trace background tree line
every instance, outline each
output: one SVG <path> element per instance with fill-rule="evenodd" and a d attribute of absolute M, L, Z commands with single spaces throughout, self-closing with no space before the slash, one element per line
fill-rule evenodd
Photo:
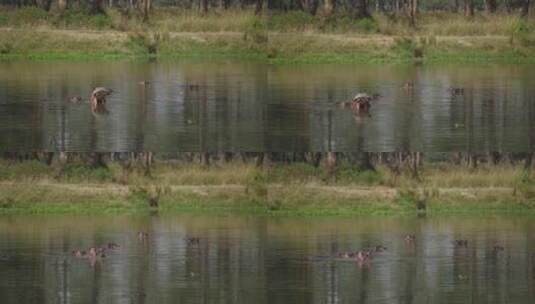
<path fill-rule="evenodd" d="M 52 10 L 63 11 L 69 8 L 79 8 L 86 9 L 93 14 L 103 13 L 106 6 L 128 10 L 139 10 L 147 19 L 153 7 L 178 7 L 192 9 L 197 9 L 205 13 L 211 10 L 242 9 L 249 9 L 254 8 L 256 14 L 273 11 L 300 11 L 315 15 L 320 15 L 326 17 L 332 16 L 336 12 L 343 12 L 358 18 L 369 18 L 373 12 L 379 12 L 387 14 L 408 16 L 413 23 L 420 11 L 432 12 L 447 11 L 463 13 L 468 16 L 473 16 L 476 12 L 483 11 L 489 13 L 503 12 L 519 14 L 525 16 L 529 15 L 532 0 L 0 0 L 0 5 L 17 7 L 28 6 L 35 6 L 48 11 Z"/>

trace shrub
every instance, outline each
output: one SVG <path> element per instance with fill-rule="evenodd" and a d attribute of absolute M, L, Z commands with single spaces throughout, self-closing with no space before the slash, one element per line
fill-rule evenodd
<path fill-rule="evenodd" d="M 511 35 L 510 40 L 513 45 L 518 43 L 521 46 L 527 47 L 533 45 L 535 41 L 533 38 L 529 25 L 524 18 L 517 18 L 511 25 Z"/>
<path fill-rule="evenodd" d="M 9 15 L 5 12 L 0 11 L 0 26 L 7 26 L 9 23 Z"/>
<path fill-rule="evenodd" d="M 92 16 L 88 19 L 88 23 L 89 27 L 94 28 L 100 29 L 111 28 L 112 26 L 112 20 L 108 15 L 104 14 L 98 14 Z"/>
<path fill-rule="evenodd" d="M 347 166 L 339 169 L 337 173 L 337 181 L 341 182 L 345 182 L 361 184 L 368 185 L 377 185 L 382 183 L 383 179 L 380 173 L 376 171 L 369 171 L 371 170 L 363 171 L 359 170 Z"/>
<path fill-rule="evenodd" d="M 285 183 L 306 182 L 317 177 L 321 176 L 321 169 L 315 167 L 309 164 L 303 163 L 291 163 L 293 164 L 275 165 L 268 170 L 266 174 L 266 179 L 272 182 Z"/>
<path fill-rule="evenodd" d="M 244 32 L 244 40 L 249 43 L 251 48 L 258 48 L 258 47 L 262 48 L 266 47 L 269 39 L 268 34 L 265 23 L 261 19 L 255 18 L 247 27 Z"/>
<path fill-rule="evenodd" d="M 135 32 L 128 35 L 128 39 L 127 44 L 128 48 L 132 50 L 134 53 L 143 54 L 153 55 L 157 53 L 161 43 L 169 39 L 169 33 L 161 33 L 157 32 L 153 33 L 143 32 Z"/>
<path fill-rule="evenodd" d="M 394 44 L 392 48 L 395 52 L 404 57 L 409 57 L 419 59 L 423 58 L 424 54 L 424 47 L 421 43 L 420 46 L 414 39 L 405 37 L 403 37 L 394 39 Z"/>
<path fill-rule="evenodd" d="M 267 28 L 271 30 L 284 32 L 287 31 L 302 31 L 314 25 L 314 16 L 308 13 L 301 11 L 292 11 L 282 14 L 275 14 L 270 17 L 267 22 Z"/>
<path fill-rule="evenodd" d="M 366 19 L 361 19 L 355 22 L 355 25 L 356 29 L 365 32 L 370 33 L 374 33 L 378 32 L 378 25 L 376 21 L 374 19 L 370 18 L 364 18 Z"/>
<path fill-rule="evenodd" d="M 42 9 L 32 6 L 27 6 L 21 8 L 14 11 L 14 14 L 11 15 L 12 19 L 12 23 L 19 25 L 36 25 L 46 21 L 48 17 L 48 12 Z"/>
<path fill-rule="evenodd" d="M 13 50 L 13 45 L 9 42 L 2 42 L 4 43 L 0 43 L 0 54 L 6 55 L 4 54 L 10 54 Z"/>
<path fill-rule="evenodd" d="M 70 163 L 62 166 L 59 170 L 56 177 L 62 179 L 73 181 L 84 181 L 88 180 L 100 182 L 111 181 L 113 180 L 113 175 L 111 171 L 107 168 L 94 168 L 84 164 Z"/>
<path fill-rule="evenodd" d="M 267 175 L 261 170 L 257 169 L 252 171 L 248 174 L 246 183 L 245 192 L 253 201 L 257 202 L 261 202 L 266 201 L 268 196 L 267 179 Z"/>
<path fill-rule="evenodd" d="M 519 195 L 523 198 L 529 200 L 531 200 L 535 198 L 535 182 L 528 171 L 523 170 L 517 177 L 514 183 L 514 193 L 515 195 Z"/>

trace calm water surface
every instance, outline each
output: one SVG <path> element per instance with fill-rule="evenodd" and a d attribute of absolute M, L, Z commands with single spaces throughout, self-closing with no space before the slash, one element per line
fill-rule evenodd
<path fill-rule="evenodd" d="M 169 61 L 157 62 L 27 62 L 0 62 L 0 150 L 100 151 L 104 152 L 152 150 L 157 152 L 200 151 L 376 151 L 414 150 L 436 152 L 459 151 L 532 151 L 535 145 L 535 65 L 437 65 L 431 66 L 333 65 L 274 66 L 261 63 L 224 61 L 214 62 Z M 358 92 L 379 93 L 384 97 L 372 105 L 370 115 L 354 115 L 351 110 L 336 108 L 335 102 L 348 100 Z M 107 113 L 92 114 L 86 100 L 93 86 L 105 86 L 116 90 L 108 101 Z M 67 102 L 68 97 L 81 95 L 86 101 L 77 105 Z M 452 96 L 450 87 L 464 87 L 464 95 Z M 414 82 L 414 89 L 406 90 L 401 87 L 407 82 Z M 150 86 L 139 85 L 139 81 L 150 81 Z"/>
<path fill-rule="evenodd" d="M 343 303 L 535 303 L 535 218 L 515 217 L 407 218 L 295 219 L 236 216 L 210 216 L 175 215 L 167 216 L 112 217 L 30 216 L 0 216 L 0 295 L 2 303 Z M 370 265 L 360 265 L 353 261 L 334 258 L 338 252 L 356 250 L 382 243 L 388 250 L 374 258 Z M 72 249 L 95 246 L 110 241 L 121 246 L 95 263 L 71 256 Z M 454 248 L 454 239 L 468 239 L 468 248 Z M 416 242 L 410 245 L 404 241 L 405 234 L 416 234 Z M 200 237 L 199 244 L 189 244 L 183 239 L 187 236 Z M 140 241 L 136 235 L 142 229 L 150 234 L 146 241 Z M 504 247 L 504 251 L 494 252 L 492 248 L 497 244 Z"/>

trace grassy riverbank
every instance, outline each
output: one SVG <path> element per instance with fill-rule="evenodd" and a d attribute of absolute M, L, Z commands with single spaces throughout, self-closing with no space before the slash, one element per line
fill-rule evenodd
<path fill-rule="evenodd" d="M 51 167 L 37 161 L 15 162 L 2 161 L 0 175 L 0 213 L 128 213 L 163 212 L 240 212 L 273 215 L 303 215 L 416 214 L 424 212 L 429 214 L 496 213 L 535 213 L 535 182 L 521 167 L 512 165 L 484 166 L 474 169 L 448 164 L 435 163 L 423 165 L 416 180 L 409 172 L 395 174 L 385 167 L 379 166 L 376 171 L 360 171 L 347 164 L 341 164 L 333 176 L 328 176 L 325 170 L 304 163 L 286 164 L 271 164 L 259 169 L 252 164 L 235 161 L 228 163 L 213 164 L 209 167 L 183 162 L 156 162 L 147 177 L 142 167 L 126 169 L 112 162 L 107 168 L 90 168 L 82 164 L 55 165 Z"/>
<path fill-rule="evenodd" d="M 524 20 L 508 14 L 486 15 L 482 14 L 472 18 L 450 13 L 430 13 L 422 14 L 415 29 L 410 27 L 407 20 L 380 15 L 374 15 L 373 19 L 356 20 L 343 15 L 327 19 L 298 12 L 278 13 L 258 17 L 250 10 L 214 11 L 205 16 L 194 10 L 168 9 L 156 9 L 148 23 L 143 23 L 136 14 L 126 17 L 115 10 L 108 10 L 105 15 L 92 16 L 80 11 L 68 11 L 62 15 L 48 13 L 35 8 L 12 9 L 2 8 L 0 12 L 0 59 L 106 59 L 151 57 L 168 58 L 185 57 L 226 58 L 233 57 L 263 60 L 271 63 L 382 62 L 442 61 L 455 62 L 482 61 L 505 62 L 535 62 L 535 25 L 532 19 Z"/>

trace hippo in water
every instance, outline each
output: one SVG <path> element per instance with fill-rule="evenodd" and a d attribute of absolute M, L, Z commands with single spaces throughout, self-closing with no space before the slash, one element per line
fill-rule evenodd
<path fill-rule="evenodd" d="M 359 93 L 352 99 L 351 106 L 352 109 L 357 112 L 368 112 L 371 106 L 371 102 L 376 100 L 380 98 L 380 94 L 375 94 L 371 96 L 367 94 L 363 93 Z"/>
<path fill-rule="evenodd" d="M 81 96 L 77 95 L 73 96 L 68 97 L 67 101 L 74 104 L 83 102 L 83 98 Z"/>
<path fill-rule="evenodd" d="M 107 88 L 101 87 L 98 87 L 94 88 L 89 98 L 90 107 L 92 111 L 92 112 L 99 113 L 107 113 L 107 110 L 105 106 L 106 101 L 106 97 L 112 94 L 113 90 Z"/>
<path fill-rule="evenodd" d="M 351 107 L 351 108 L 354 112 L 367 113 L 369 110 L 371 106 L 371 102 L 376 100 L 380 98 L 382 96 L 378 94 L 369 95 L 365 93 L 357 93 L 359 94 L 355 95 L 351 101 L 338 102 L 337 105 L 338 106 L 342 108 Z"/>
<path fill-rule="evenodd" d="M 372 97 L 368 95 L 363 93 L 358 93 L 352 100 L 351 104 L 351 108 L 355 111 L 363 111 L 367 112 L 369 109 L 371 105 Z"/>
<path fill-rule="evenodd" d="M 90 96 L 89 100 L 92 105 L 98 105 L 106 103 L 106 97 L 112 94 L 113 90 L 108 88 L 102 87 L 98 87 L 94 88 Z"/>

